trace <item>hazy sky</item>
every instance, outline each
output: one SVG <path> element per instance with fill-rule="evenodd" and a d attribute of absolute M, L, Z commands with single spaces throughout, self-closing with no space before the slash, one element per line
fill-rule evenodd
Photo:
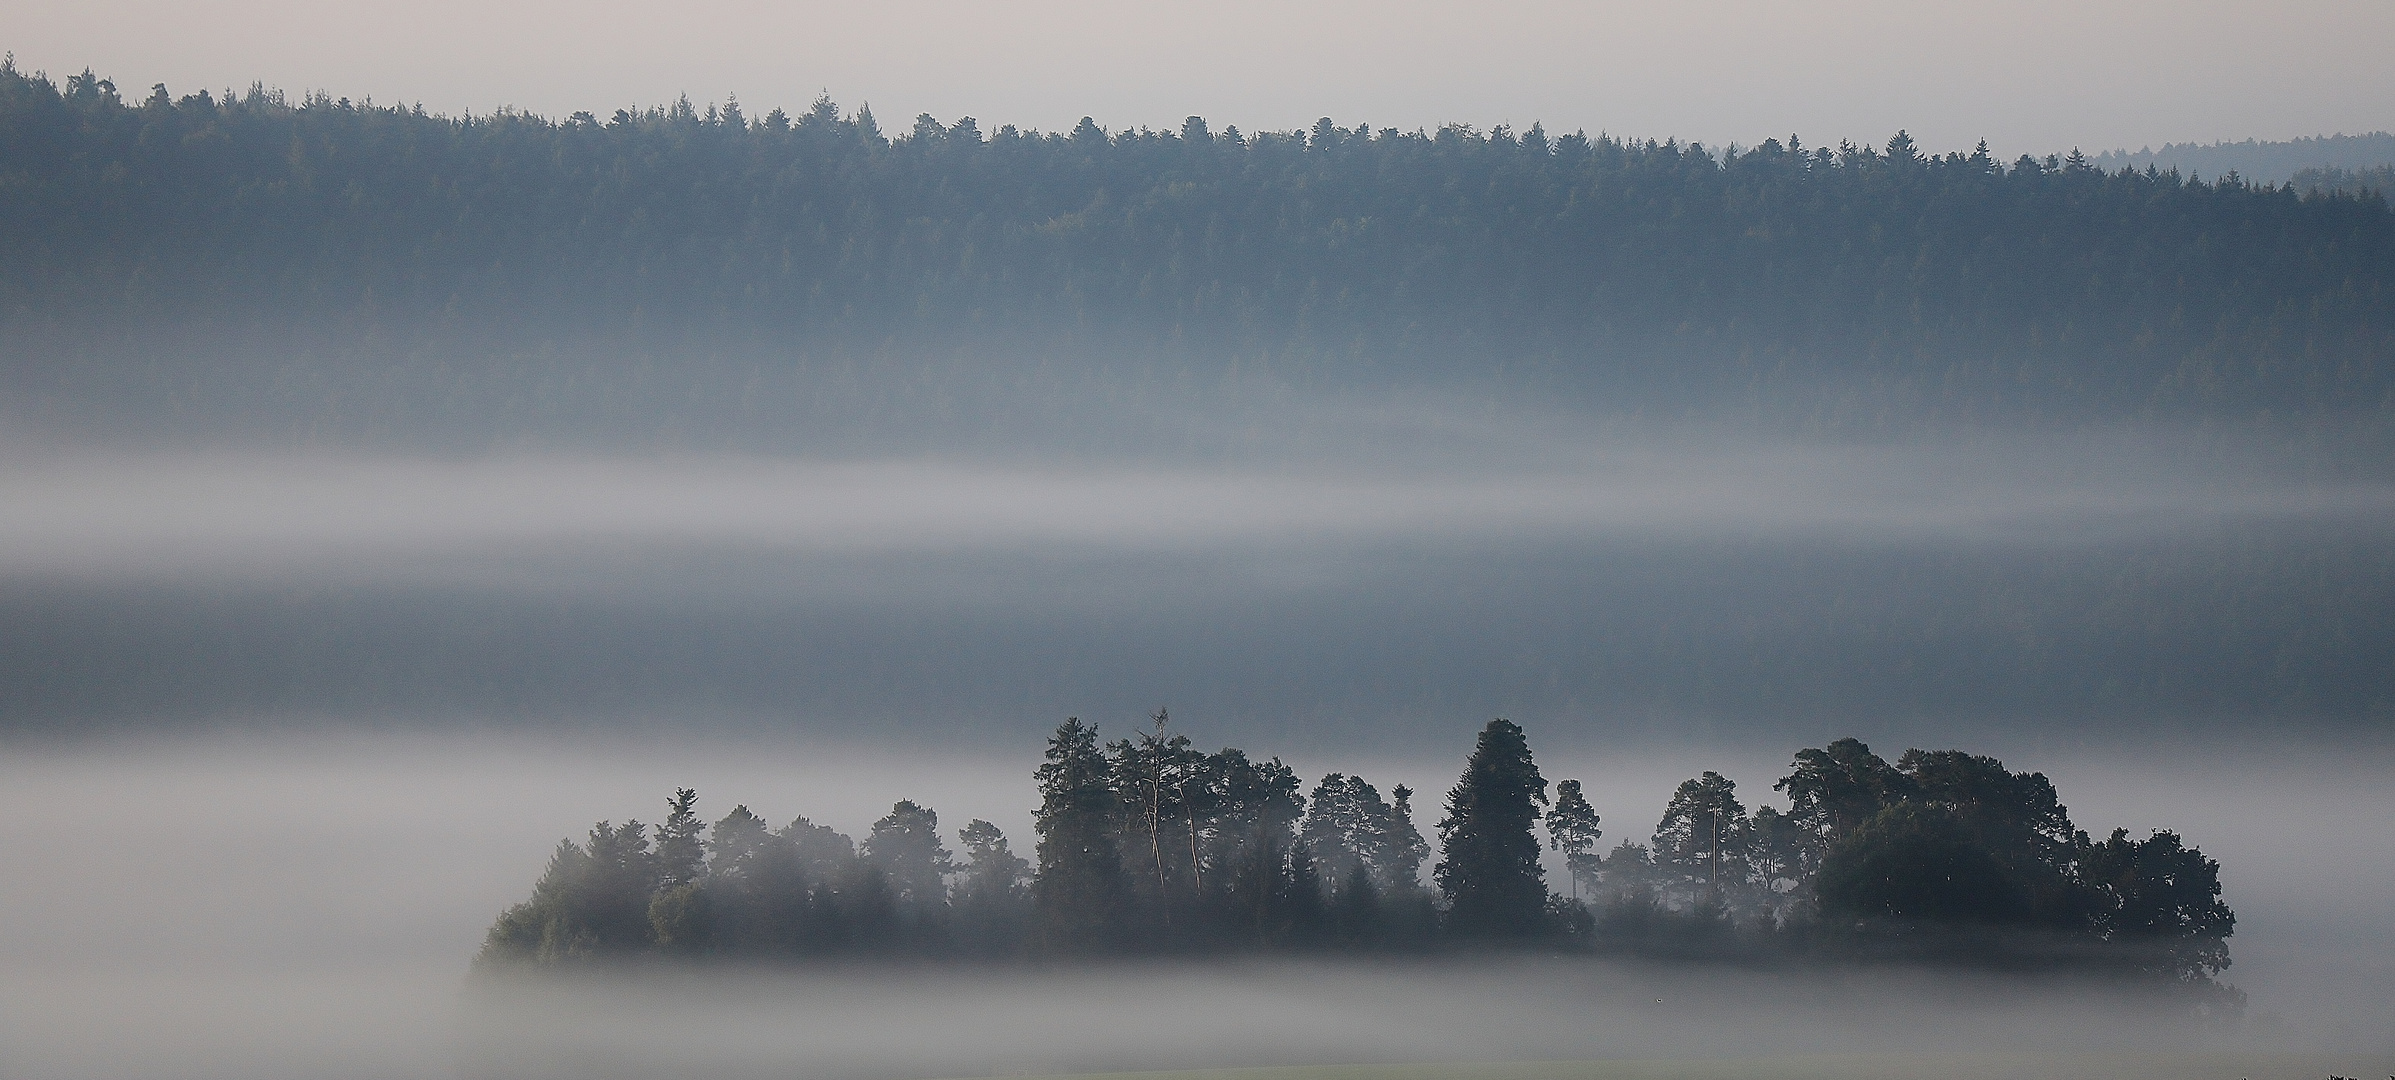
<path fill-rule="evenodd" d="M 918 112 L 1059 130 L 1087 112 L 1109 126 L 1172 126 L 1191 113 L 1253 129 L 1301 126 L 1320 116 L 1410 128 L 1457 120 L 1750 143 L 1795 131 L 1813 143 L 1882 139 L 1901 126 L 1932 148 L 1961 148 L 1984 136 L 2001 154 L 2395 129 L 2394 3 L 2379 0 L 2300 0 L 2270 5 L 2089 0 L 1963 5 L 1896 2 L 1645 4 L 1519 0 L 1482 4 L 1213 2 L 1127 5 L 1061 0 L 999 6 L 907 0 L 874 4 L 714 2 L 677 5 L 429 0 L 407 5 L 251 0 L 194 5 L 137 0 L 4 0 L 0 22 L 21 66 L 62 74 L 91 66 L 133 91 L 162 80 L 179 93 L 263 81 L 271 86 L 481 111 L 505 104 L 549 114 L 735 95 L 753 112 L 802 105 L 824 90 L 900 126 Z"/>

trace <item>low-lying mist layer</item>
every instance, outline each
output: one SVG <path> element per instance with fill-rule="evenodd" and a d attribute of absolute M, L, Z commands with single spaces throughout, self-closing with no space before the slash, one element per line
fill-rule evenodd
<path fill-rule="evenodd" d="M 945 818 L 985 818 L 1029 836 L 1026 781 L 1037 760 L 773 740 L 721 740 L 662 725 L 639 737 L 352 736 L 123 741 L 7 752 L 0 782 L 13 795 L 0 889 L 0 1060 L 23 1077 L 424 1077 L 464 1075 L 653 1075 L 660 1055 L 727 1069 L 802 1075 L 808 1063 L 873 1061 L 918 1076 L 1076 1068 L 1370 1060 L 1748 1054 L 1808 1051 L 2236 1047 L 2395 1052 L 2395 959 L 2380 946 L 2377 868 L 2395 858 L 2384 835 L 2362 825 L 2391 816 L 2384 758 L 2329 744 L 2184 743 L 2128 756 L 1992 735 L 1988 750 L 2049 765 L 2079 820 L 2174 828 L 2223 862 L 2224 886 L 2240 917 L 2234 980 L 2252 996 L 2244 1026 L 2208 1032 L 2179 1027 L 2157 1006 L 2054 987 L 1878 969 L 1832 976 L 1541 962 L 1483 967 L 1260 965 L 997 972 L 842 969 L 815 976 L 715 973 L 693 982 L 599 983 L 467 997 L 464 958 L 557 839 L 624 808 L 656 805 L 660 780 L 743 796 L 775 820 L 801 814 L 861 836 L 897 795 L 935 801 Z M 1642 833 L 1679 778 L 1718 768 L 1759 796 L 1787 765 L 1785 746 L 1693 744 L 1629 755 L 1558 748 L 1541 759 L 1553 774 L 1582 777 L 1610 832 Z M 1475 724 L 1459 720 L 1440 754 L 1418 757 L 1299 755 L 1291 763 L 1309 776 L 1339 768 L 1441 791 Z"/>
<path fill-rule="evenodd" d="M 1402 471 L 1355 461 L 1289 459 L 1247 468 L 900 460 L 859 462 L 738 458 L 506 458 L 465 461 L 321 457 L 94 457 L 25 461 L 0 470 L 0 505 L 17 508 L 0 527 L 0 573 L 118 580 L 200 574 L 249 577 L 431 575 L 442 565 L 541 556 L 664 548 L 795 556 L 1039 550 L 1075 557 L 1089 553 L 1180 554 L 1226 549 L 1371 548 L 1396 537 L 1426 546 L 1550 544 L 1558 539 L 1680 543 L 1720 538 L 1869 546 L 2075 547 L 2242 524 L 2385 522 L 2395 517 L 2395 482 L 2383 477 L 2307 477 L 2247 468 L 2225 475 L 2176 467 L 2148 445 L 2140 456 L 2098 461 L 2031 444 L 1975 453 L 1931 446 L 1707 445 L 1576 441 L 1550 447 L 1538 460 L 1464 460 Z"/>
<path fill-rule="evenodd" d="M 1303 963 L 1050 969 L 1045 971 L 841 972 L 794 976 L 727 973 L 699 981 L 666 976 L 531 986 L 491 985 L 474 990 L 463 1058 L 469 1077 L 635 1077 L 683 1067 L 706 1076 L 895 1077 L 1369 1062 L 1548 1060 L 1600 1057 L 1738 1057 L 1889 1049 L 1944 1053 L 2014 1049 L 2028 1036 L 2047 1052 L 2187 1049 L 2242 1044 L 2238 1035 L 2188 1022 L 2166 1002 L 2141 1000 L 2109 988 L 1894 970 L 1824 974 L 1811 978 L 1730 970 L 1694 971 L 1588 961 L 1518 959 L 1437 963 Z"/>
<path fill-rule="evenodd" d="M 672 714 L 829 733 L 904 717 L 889 738 L 976 737 L 976 718 L 1181 707 L 1224 718 L 1233 737 L 1295 719 L 1323 731 L 1363 722 L 1392 738 L 1459 715 L 1506 715 L 1547 728 L 1592 713 L 1665 732 L 1692 721 L 1735 729 L 1812 716 L 1870 738 L 1896 719 L 2116 726 L 2209 717 L 2355 727 L 2394 708 L 2395 574 L 2383 554 L 2395 524 L 2395 488 L 2381 469 L 2159 433 L 1876 446 L 1748 439 L 1717 430 L 1583 434 L 1556 413 L 1500 424 L 1453 407 L 1401 415 L 1328 412 L 1229 461 L 913 457 L 863 460 L 682 456 L 430 458 L 24 454 L 0 471 L 0 726 L 62 732 L 179 721 L 386 713 L 554 723 Z"/>

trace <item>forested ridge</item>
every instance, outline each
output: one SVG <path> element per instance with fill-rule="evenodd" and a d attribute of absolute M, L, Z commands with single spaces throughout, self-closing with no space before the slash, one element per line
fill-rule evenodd
<path fill-rule="evenodd" d="M 1892 764 L 1853 738 L 1797 752 L 1776 788 L 1791 806 L 1747 811 L 1732 780 L 1712 771 L 1678 785 L 1647 841 L 1621 840 L 1604 852 L 1606 829 L 1577 779 L 1548 787 L 1519 725 L 1490 721 L 1443 805 L 1436 862 L 1402 784 L 1384 794 L 1363 776 L 1329 773 L 1310 792 L 1279 758 L 1259 761 L 1234 748 L 1202 753 L 1157 714 L 1152 728 L 1110 743 L 1077 718 L 1056 729 L 1037 774 L 1036 853 L 1025 860 L 995 825 L 977 819 L 955 833 L 965 859 L 947 849 L 935 809 L 899 800 L 860 843 L 801 816 L 779 830 L 742 804 L 708 827 L 689 788 L 675 792 L 662 824 L 599 822 L 583 844 L 562 840 L 529 900 L 506 911 L 491 929 L 478 962 L 486 968 L 569 966 L 642 957 L 762 961 L 849 956 L 1000 959 L 1078 956 L 1196 956 L 1264 952 L 1468 952 L 1520 948 L 1743 961 L 1917 960 L 2105 972 L 2195 990 L 2212 1007 L 2240 1000 L 2218 981 L 2236 918 L 2220 897 L 2219 865 L 2167 830 L 2136 841 L 2119 829 L 2100 841 L 2075 827 L 2050 780 L 1965 751 L 1908 751 Z M 1542 856 L 1559 854 L 1567 882 L 1548 883 Z"/>
<path fill-rule="evenodd" d="M 512 111 L 456 118 L 317 95 L 124 93 L 90 72 L 60 82 L 0 66 L 0 299 L 10 377 L 25 393 L 71 394 L 110 384 L 87 370 L 168 340 L 195 358 L 217 339 L 303 358 L 267 366 L 283 381 L 341 366 L 438 368 L 406 392 L 436 400 L 474 365 L 582 349 L 658 364 L 733 353 L 755 368 L 825 356 L 966 355 L 989 363 L 1131 357 L 1212 379 L 1243 364 L 1301 383 L 1492 377 L 1681 401 L 1839 385 L 1972 413 L 2378 411 L 2395 405 L 2395 214 L 2381 197 L 2096 168 L 2086 160 L 1920 152 L 1901 131 L 1881 147 L 1768 139 L 1752 149 L 1460 125 L 1416 132 L 1323 120 L 1307 131 L 1244 133 L 1193 117 L 1178 130 L 1033 132 L 923 116 L 897 132 L 824 99 L 799 115 L 690 104 L 554 120 Z"/>

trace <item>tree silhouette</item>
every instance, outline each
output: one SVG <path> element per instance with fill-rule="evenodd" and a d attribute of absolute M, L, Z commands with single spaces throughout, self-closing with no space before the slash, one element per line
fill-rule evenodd
<path fill-rule="evenodd" d="M 1736 892 L 1748 879 L 1746 855 L 1750 838 L 1750 823 L 1745 808 L 1735 796 L 1735 782 L 1709 770 L 1699 777 L 1684 782 L 1676 789 L 1652 837 L 1652 856 L 1669 901 L 1675 907 L 1705 906 L 1718 911 L 1742 898 Z"/>
<path fill-rule="evenodd" d="M 1050 738 L 1043 765 L 1035 772 L 1042 801 L 1036 814 L 1038 869 L 1033 885 L 1044 945 L 1059 951 L 1105 950 L 1119 945 L 1127 912 L 1128 886 L 1111 825 L 1117 798 L 1108 783 L 1110 768 L 1098 745 L 1096 728 L 1070 717 Z"/>
<path fill-rule="evenodd" d="M 1378 882 L 1384 892 L 1407 892 L 1420 890 L 1420 867 L 1429 858 L 1429 844 L 1412 822 L 1411 799 L 1413 790 L 1402 784 L 1392 789 L 1392 807 L 1389 815 L 1385 849 L 1386 865 L 1382 867 Z"/>
<path fill-rule="evenodd" d="M 1462 777 L 1448 795 L 1445 817 L 1438 823 L 1444 857 L 1433 873 L 1445 897 L 1449 928 L 1465 937 L 1521 937 L 1537 933 L 1542 924 L 1546 899 L 1539 843 L 1532 831 L 1539 818 L 1537 806 L 1547 802 L 1546 782 L 1537 770 L 1521 728 L 1501 718 L 1491 721 L 1482 731 Z"/>
<path fill-rule="evenodd" d="M 701 835 L 705 827 L 695 811 L 696 791 L 682 787 L 668 803 L 669 815 L 655 830 L 655 855 L 660 883 L 667 888 L 697 882 L 704 868 L 705 850 Z"/>
<path fill-rule="evenodd" d="M 886 875 L 899 910 L 911 919 L 932 919 L 947 904 L 946 876 L 955 870 L 951 857 L 940 841 L 936 813 L 909 800 L 896 802 L 890 813 L 876 822 L 862 848 L 862 857 Z"/>
<path fill-rule="evenodd" d="M 1573 778 L 1558 782 L 1554 804 L 1544 817 L 1551 847 L 1563 853 L 1570 882 L 1570 896 L 1577 900 L 1583 882 L 1593 883 L 1602 864 L 1596 846 L 1602 835 L 1599 816 L 1583 795 L 1581 781 Z"/>
<path fill-rule="evenodd" d="M 2178 834 L 2160 829 L 2143 841 L 2129 841 L 2126 829 L 2116 829 L 2105 841 L 2089 846 L 2082 856 L 2084 878 L 2099 896 L 2096 929 L 2107 941 L 2119 946 L 2130 963 L 2177 982 L 2196 982 L 2213 976 L 2230 964 L 2226 940 L 2234 931 L 2235 915 L 2220 898 L 2219 863 L 2186 846 Z"/>
<path fill-rule="evenodd" d="M 581 841 L 560 841 L 527 900 L 504 910 L 488 931 L 476 966 L 554 966 L 668 956 L 684 963 L 835 956 L 1016 957 L 1337 949 L 1378 950 L 1484 946 L 1546 934 L 1546 948 L 1708 958 L 1873 956 L 2091 968 L 2177 988 L 2208 1012 L 2239 1008 L 2241 993 L 2219 982 L 2236 918 L 2223 899 L 2218 864 L 2168 830 L 2134 842 L 2123 829 L 2096 843 L 2075 828 L 2047 777 L 1962 751 L 1908 750 L 1893 767 L 1852 738 L 1796 752 L 1787 813 L 1766 806 L 1749 819 L 1730 779 L 1710 771 L 1676 788 L 1650 847 L 1625 841 L 1597 858 L 1598 820 L 1578 780 L 1559 782 L 1552 807 L 1521 728 L 1500 718 L 1483 728 L 1439 824 L 1444 856 L 1435 870 L 1445 918 L 1416 876 L 1428 848 L 1411 822 L 1410 789 L 1396 786 L 1388 803 L 1359 775 L 1330 772 L 1303 801 L 1295 774 L 1277 758 L 1258 762 L 1236 747 L 1200 755 L 1168 735 L 1101 746 L 1095 728 L 1072 718 L 1055 730 L 1038 771 L 1038 867 L 1017 856 L 998 827 L 978 819 L 957 832 L 965 864 L 948 856 L 931 807 L 903 799 L 873 825 L 864 845 L 802 816 L 775 830 L 743 804 L 703 829 L 692 789 L 675 790 L 662 825 L 597 823 Z M 1535 829 L 1542 819 L 1575 878 L 1572 897 L 1546 893 Z M 1124 867 L 1123 838 L 1144 848 L 1146 867 Z M 1137 886 L 1162 861 L 1163 886 Z"/>

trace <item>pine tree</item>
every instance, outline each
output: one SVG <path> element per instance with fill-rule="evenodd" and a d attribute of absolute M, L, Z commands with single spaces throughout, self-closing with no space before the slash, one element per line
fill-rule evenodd
<path fill-rule="evenodd" d="M 989 821 L 976 819 L 958 832 L 967 860 L 952 901 L 957 925 L 951 939 L 966 952 L 983 955 L 1011 955 L 1021 946 L 1031 900 L 1026 884 L 1031 876 L 1028 862 L 1013 853 L 1003 832 Z"/>
<path fill-rule="evenodd" d="M 912 917 L 923 918 L 946 905 L 946 876 L 955 870 L 952 858 L 942 844 L 938 833 L 936 812 L 906 799 L 895 803 L 890 813 L 875 823 L 862 848 L 863 857 L 886 873 L 901 910 Z"/>
<path fill-rule="evenodd" d="M 719 879 L 737 878 L 747 873 L 760 849 L 773 834 L 769 825 L 743 805 L 738 805 L 715 824 L 706 843 L 709 877 Z"/>
<path fill-rule="evenodd" d="M 1792 805 L 1787 817 L 1812 837 L 1810 857 L 1816 866 L 1821 852 L 1891 803 L 1909 794 L 1909 779 L 1855 738 L 1841 738 L 1820 749 L 1802 749 L 1794 755 L 1791 773 L 1775 784 L 1775 789 L 1786 793 Z"/>
<path fill-rule="evenodd" d="M 1037 848 L 1039 867 L 1032 887 L 1044 946 L 1057 951 L 1102 951 L 1118 944 L 1127 912 L 1128 884 L 1112 829 L 1115 795 L 1108 783 L 1108 763 L 1100 749 L 1095 728 L 1070 717 L 1049 741 L 1045 763 L 1035 773 L 1043 801 L 1034 819 L 1041 838 Z"/>
<path fill-rule="evenodd" d="M 2126 829 L 2115 829 L 2105 842 L 2085 845 L 2080 859 L 2084 877 L 2099 899 L 2095 928 L 2131 964 L 2172 981 L 2194 983 L 2206 980 L 2230 963 L 2226 939 L 2234 933 L 2235 915 L 2220 898 L 2219 863 L 2185 844 L 2177 833 L 2160 829 L 2143 841 L 2129 841 Z"/>
<path fill-rule="evenodd" d="M 985 820 L 975 819 L 958 832 L 960 842 L 966 847 L 967 861 L 958 890 L 959 901 L 969 897 L 1008 902 L 1027 898 L 1025 884 L 1031 875 L 1029 863 L 1011 852 L 1008 840 L 997 826 Z"/>
<path fill-rule="evenodd" d="M 1433 872 L 1448 905 L 1448 925 L 1455 933 L 1469 937 L 1521 937 L 1536 934 L 1543 923 L 1546 898 L 1539 843 L 1532 831 L 1540 816 L 1536 806 L 1547 803 L 1546 782 L 1536 768 L 1521 728 L 1501 718 L 1491 721 L 1482 731 L 1465 772 L 1447 798 L 1447 814 L 1438 825 L 1445 857 Z"/>
<path fill-rule="evenodd" d="M 1719 909 L 1739 898 L 1734 893 L 1749 881 L 1747 851 L 1752 833 L 1746 811 L 1735 795 L 1735 783 L 1717 772 L 1709 771 L 1678 786 L 1652 838 L 1654 861 L 1674 907 Z"/>
<path fill-rule="evenodd" d="M 1205 757 L 1192 749 L 1188 737 L 1169 731 L 1169 713 L 1161 708 L 1151 717 L 1153 729 L 1108 745 L 1113 788 L 1119 800 L 1121 849 L 1136 892 L 1169 925 L 1173 907 L 1197 894 L 1191 790 L 1202 769 Z"/>
<path fill-rule="evenodd" d="M 1578 900 L 1582 881 L 1593 883 L 1602 861 L 1595 848 L 1602 835 L 1599 816 L 1582 794 L 1582 782 L 1574 778 L 1558 782 L 1554 806 L 1545 816 L 1551 847 L 1564 853 L 1573 899 Z"/>
<path fill-rule="evenodd" d="M 1376 874 L 1389 861 L 1389 805 L 1382 801 L 1373 786 L 1359 777 L 1335 773 L 1326 775 L 1313 792 L 1300 831 L 1322 879 L 1339 889 L 1358 870 Z"/>

